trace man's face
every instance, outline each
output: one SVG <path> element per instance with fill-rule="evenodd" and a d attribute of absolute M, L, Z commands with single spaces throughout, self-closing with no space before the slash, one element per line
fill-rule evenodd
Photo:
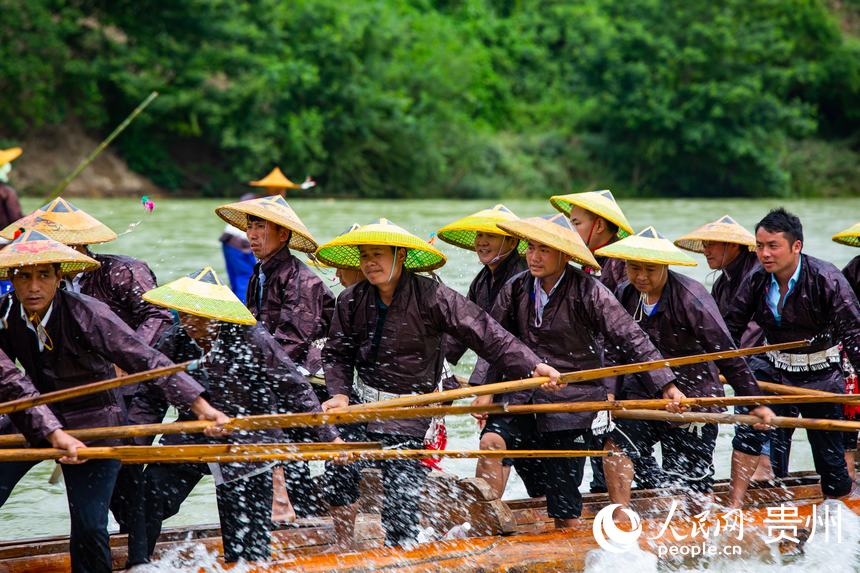
<path fill-rule="evenodd" d="M 569 218 L 571 224 L 579 234 L 582 239 L 591 250 L 592 246 L 588 243 L 593 239 L 595 234 L 598 234 L 597 229 L 595 229 L 597 217 L 592 213 L 578 206 L 573 206 L 570 211 Z"/>
<path fill-rule="evenodd" d="M 249 218 L 248 225 L 246 233 L 252 252 L 258 260 L 263 260 L 267 259 L 280 250 L 283 246 L 290 238 L 290 231 L 269 221 Z"/>
<path fill-rule="evenodd" d="M 342 269 L 338 268 L 335 273 L 341 285 L 345 288 L 357 283 L 365 278 L 361 270 L 351 269 Z"/>
<path fill-rule="evenodd" d="M 783 232 L 769 232 L 761 226 L 756 232 L 756 253 L 764 269 L 770 273 L 777 273 L 794 267 L 802 248 L 802 242 L 798 240 L 791 243 Z"/>
<path fill-rule="evenodd" d="M 480 262 L 485 265 L 490 264 L 499 256 L 507 253 L 513 249 L 516 240 L 510 237 L 498 234 L 482 232 L 477 232 L 475 239 L 474 246 Z"/>
<path fill-rule="evenodd" d="M 668 278 L 667 265 L 650 263 L 645 263 L 634 261 L 626 261 L 626 268 L 629 282 L 641 293 L 652 293 L 662 288 L 665 284 Z"/>
<path fill-rule="evenodd" d="M 723 242 L 711 241 L 703 241 L 703 253 L 706 259 L 710 269 L 716 270 L 724 268 L 736 258 L 740 253 L 740 246 L 736 244 Z"/>
<path fill-rule="evenodd" d="M 534 241 L 529 241 L 526 253 L 526 259 L 530 273 L 537 278 L 544 278 L 560 272 L 565 264 L 570 261 L 570 257 L 556 249 Z"/>
<path fill-rule="evenodd" d="M 41 316 L 45 313 L 51 304 L 61 281 L 61 274 L 53 264 L 45 264 L 24 267 L 14 270 L 11 280 L 15 294 L 28 316 L 36 313 Z"/>
<path fill-rule="evenodd" d="M 203 340 L 214 336 L 217 330 L 217 321 L 207 318 L 185 313 L 179 313 L 180 322 L 188 335 L 195 340 Z"/>
<path fill-rule="evenodd" d="M 392 282 L 396 283 L 399 279 L 402 269 L 402 264 L 405 259 L 406 253 L 405 249 L 398 249 L 398 262 L 392 274 L 392 266 L 394 263 L 394 249 L 388 246 L 370 245 L 359 245 L 360 261 L 360 267 L 362 272 L 369 282 L 374 285 L 386 284 L 390 278 Z"/>

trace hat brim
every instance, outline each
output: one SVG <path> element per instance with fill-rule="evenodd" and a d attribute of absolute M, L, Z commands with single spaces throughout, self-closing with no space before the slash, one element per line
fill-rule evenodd
<path fill-rule="evenodd" d="M 360 231 L 336 238 L 322 246 L 316 253 L 317 258 L 327 265 L 339 268 L 360 270 L 360 257 L 359 246 L 366 245 L 385 246 L 403 248 L 407 249 L 407 255 L 404 264 L 404 269 L 415 272 L 423 272 L 435 270 L 443 266 L 448 260 L 442 252 L 417 238 L 413 238 L 394 233 L 386 233 L 379 231 L 374 231 L 362 235 Z"/>
<path fill-rule="evenodd" d="M 597 271 L 601 268 L 598 262 L 584 244 L 581 247 L 572 241 L 563 239 L 560 235 L 560 231 L 564 232 L 562 228 L 552 229 L 548 225 L 559 226 L 546 221 L 545 225 L 538 225 L 526 220 L 516 220 L 496 224 L 499 228 L 524 241 L 534 241 L 557 250 L 569 256 L 577 263 Z M 575 231 L 568 231 L 574 234 Z"/>
<path fill-rule="evenodd" d="M 248 225 L 248 214 L 268 221 L 292 231 L 289 243 L 289 248 L 300 252 L 313 253 L 317 250 L 318 245 L 308 230 L 301 222 L 292 220 L 285 217 L 279 217 L 263 207 L 250 201 L 221 206 L 215 210 L 217 215 L 229 224 L 243 231 L 247 231 Z"/>
<path fill-rule="evenodd" d="M 656 249 L 646 244 L 637 244 L 637 236 L 632 236 L 597 250 L 596 255 L 636 262 L 682 266 L 698 266 L 697 262 L 683 252 L 670 250 L 666 251 Z"/>
<path fill-rule="evenodd" d="M 466 226 L 462 226 L 454 227 L 450 225 L 442 228 L 436 233 L 440 240 L 457 247 L 475 252 L 475 241 L 476 237 L 479 232 L 487 233 L 509 237 L 512 236 L 497 227 L 496 223 L 489 223 L 484 225 L 475 225 L 470 228 Z M 518 239 L 517 251 L 520 256 L 524 255 L 528 243 L 516 237 L 511 237 Z"/>
<path fill-rule="evenodd" d="M 10 163 L 19 157 L 20 157 L 23 151 L 20 147 L 16 147 L 7 149 L 3 150 L 0 150 L 0 166 Z"/>
<path fill-rule="evenodd" d="M 579 198 L 567 196 L 554 196 L 550 198 L 550 202 L 554 208 L 569 217 L 572 206 L 577 206 L 609 221 L 618 226 L 619 230 L 617 235 L 620 239 L 634 234 L 634 230 L 621 211 L 616 212 L 601 205 L 593 203 Z"/>
<path fill-rule="evenodd" d="M 23 260 L 17 263 L 11 263 L 0 268 L 0 280 L 10 280 L 15 271 L 27 267 L 48 264 L 59 264 L 62 275 L 70 275 L 82 272 L 92 271 L 100 267 L 99 262 L 82 254 L 83 259 L 72 259 L 58 260 L 56 253 L 46 252 L 31 255 L 27 260 Z M 0 258 L 0 264 L 5 264 L 1 256 Z"/>
<path fill-rule="evenodd" d="M 55 241 L 68 245 L 86 245 L 110 242 L 118 238 L 114 231 L 96 219 L 82 211 L 78 211 L 63 213 L 37 211 L 26 216 L 5 227 L 0 233 L 0 237 L 9 240 L 14 239 L 15 233 L 22 228 L 36 231 Z"/>
<path fill-rule="evenodd" d="M 851 227 L 832 236 L 832 240 L 840 244 L 853 247 L 860 247 L 860 222 Z"/>
<path fill-rule="evenodd" d="M 165 285 L 148 291 L 142 295 L 143 300 L 159 306 L 185 313 L 210 319 L 244 325 L 254 325 L 257 321 L 248 309 L 237 299 L 224 296 L 222 290 L 229 287 L 196 281 L 188 277 L 184 277 Z"/>

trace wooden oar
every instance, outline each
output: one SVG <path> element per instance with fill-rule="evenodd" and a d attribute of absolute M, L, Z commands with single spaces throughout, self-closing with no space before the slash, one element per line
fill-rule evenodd
<path fill-rule="evenodd" d="M 674 367 L 757 354 L 766 352 L 798 348 L 810 345 L 807 340 L 793 342 L 673 358 L 669 358 L 625 365 L 604 367 L 561 374 L 560 383 L 567 384 L 595 380 L 601 378 L 651 371 L 668 367 Z M 413 407 L 456 400 L 470 397 L 508 393 L 538 388 L 549 381 L 549 377 L 533 377 L 535 378 L 488 384 L 467 388 L 462 388 L 426 394 L 412 395 L 350 406 L 332 411 L 401 407 Z"/>
<path fill-rule="evenodd" d="M 407 408 L 386 408 L 371 410 L 350 410 L 337 412 L 263 415 L 234 418 L 224 426 L 233 430 L 266 430 L 283 428 L 310 427 L 329 424 L 344 424 L 374 421 L 476 414 L 506 414 L 511 415 L 586 412 L 605 410 L 614 411 L 637 409 L 663 409 L 672 401 L 664 399 L 643 399 L 639 400 L 598 401 L 516 405 L 494 404 L 483 406 L 460 405 Z M 70 435 L 85 441 L 152 436 L 159 434 L 200 433 L 213 424 L 208 421 L 171 422 L 171 423 L 70 430 Z M 686 398 L 679 403 L 686 407 L 724 407 L 744 405 L 768 405 L 814 403 L 850 403 L 857 398 L 853 395 L 808 396 L 767 396 L 718 397 Z M 0 436 L 0 447 L 18 447 L 26 444 L 24 437 L 19 434 Z"/>
<path fill-rule="evenodd" d="M 678 414 L 651 410 L 628 410 L 614 413 L 614 418 L 625 419 L 663 421 L 681 423 L 708 423 L 736 425 L 734 424 L 753 425 L 763 422 L 757 416 L 723 413 L 706 413 L 694 412 Z M 799 428 L 810 430 L 835 431 L 855 431 L 860 430 L 860 422 L 855 421 L 820 419 L 784 417 L 776 416 L 770 424 L 772 427 Z"/>
<path fill-rule="evenodd" d="M 126 463 L 262 462 L 269 461 L 343 461 L 438 458 L 498 458 L 597 457 L 609 455 L 608 451 L 598 450 L 416 450 L 349 449 L 350 444 L 333 444 L 341 448 L 333 451 L 285 451 L 276 444 L 249 444 L 232 446 L 233 450 L 219 453 L 218 447 L 204 445 L 190 446 L 131 446 L 82 448 L 78 450 L 78 458 L 82 460 L 95 459 L 116 459 Z M 68 454 L 63 450 L 49 448 L 39 449 L 26 448 L 22 449 L 0 450 L 0 462 L 23 461 L 29 462 L 58 459 Z"/>
<path fill-rule="evenodd" d="M 807 396 L 811 395 L 828 396 L 839 395 L 830 392 L 786 385 L 758 380 L 757 381 L 759 388 L 764 391 L 780 395 L 796 395 Z M 724 384 L 729 384 L 724 376 L 720 374 L 720 381 Z M 857 404 L 860 405 L 860 395 L 855 395 L 857 399 Z"/>
<path fill-rule="evenodd" d="M 173 374 L 186 369 L 196 361 L 189 361 L 101 381 L 86 384 L 79 386 L 6 402 L 0 403 L 0 414 L 6 414 L 20 411 L 40 405 L 52 403 L 88 395 Z"/>

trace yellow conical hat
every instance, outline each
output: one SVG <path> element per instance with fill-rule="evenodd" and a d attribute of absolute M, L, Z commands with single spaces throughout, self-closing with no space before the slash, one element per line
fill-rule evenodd
<path fill-rule="evenodd" d="M 673 242 L 678 247 L 690 251 L 700 253 L 704 252 L 703 242 L 718 242 L 731 243 L 746 246 L 750 250 L 755 250 L 755 236 L 728 215 L 725 215 L 719 219 L 703 226 L 688 234 L 681 237 Z"/>
<path fill-rule="evenodd" d="M 568 255 L 576 262 L 596 270 L 600 270 L 600 266 L 577 232 L 571 225 L 566 216 L 561 214 L 557 214 L 541 217 L 533 217 L 500 223 L 498 223 L 498 227 L 514 236 L 526 241 L 534 241 L 550 247 Z"/>
<path fill-rule="evenodd" d="M 697 262 L 674 245 L 667 239 L 657 232 L 652 225 L 634 235 L 632 235 L 603 247 L 594 252 L 599 256 L 648 263 L 687 266 L 697 266 Z"/>
<path fill-rule="evenodd" d="M 554 196 L 550 198 L 551 205 L 569 217 L 572 206 L 578 206 L 611 222 L 619 227 L 618 237 L 623 237 L 634 234 L 634 230 L 618 205 L 611 191 L 607 190 L 596 191 Z"/>
<path fill-rule="evenodd" d="M 462 218 L 439 229 L 436 234 L 441 240 L 464 249 L 475 251 L 474 241 L 478 232 L 490 233 L 500 235 L 510 235 L 499 228 L 496 223 L 511 221 L 519 219 L 512 211 L 502 204 L 498 204 L 491 208 L 482 210 Z M 524 253 L 527 246 L 526 241 L 520 241 L 517 249 L 520 254 Z"/>
<path fill-rule="evenodd" d="M 19 229 L 33 229 L 53 240 L 69 245 L 83 245 L 107 242 L 117 239 L 117 234 L 101 222 L 62 198 L 58 197 L 42 207 L 9 225 L 0 232 L 0 236 L 10 241 Z"/>
<path fill-rule="evenodd" d="M 346 269 L 360 269 L 359 245 L 377 245 L 407 248 L 407 254 L 403 268 L 416 272 L 434 270 L 444 265 L 447 259 L 444 254 L 430 244 L 386 219 L 381 218 L 377 222 L 359 227 L 340 236 L 321 246 L 315 255 L 326 264 L 335 267 Z"/>
<path fill-rule="evenodd" d="M 319 259 L 315 253 L 311 253 L 313 254 L 308 254 L 309 264 L 320 268 L 321 269 L 325 269 L 342 268 L 349 269 L 352 267 L 337 267 L 326 263 Z M 353 223 L 344 231 L 338 235 L 338 237 L 342 236 L 357 229 L 361 226 L 357 223 Z"/>
<path fill-rule="evenodd" d="M 833 241 L 846 245 L 856 247 L 860 247 L 860 221 L 847 229 L 835 234 L 832 238 Z"/>
<path fill-rule="evenodd" d="M 313 253 L 318 246 L 315 240 L 299 217 L 282 196 L 278 195 L 273 195 L 264 198 L 254 199 L 232 203 L 218 207 L 215 211 L 224 221 L 243 231 L 247 231 L 248 223 L 248 214 L 269 221 L 292 231 L 289 243 L 289 248 L 308 253 Z"/>
<path fill-rule="evenodd" d="M 22 153 L 22 149 L 19 147 L 14 147 L 6 149 L 0 149 L 0 166 L 7 164 L 19 157 Z"/>
<path fill-rule="evenodd" d="M 249 186 L 262 187 L 273 190 L 294 189 L 300 189 L 301 185 L 294 183 L 285 176 L 279 167 L 275 167 L 270 173 L 263 178 L 259 180 L 249 182 Z"/>
<path fill-rule="evenodd" d="M 59 242 L 52 240 L 36 230 L 26 230 L 0 251 L 0 279 L 8 280 L 15 268 L 46 264 L 60 264 L 62 274 L 70 274 L 94 270 L 100 266 L 99 262 Z"/>
<path fill-rule="evenodd" d="M 247 325 L 256 325 L 256 319 L 231 289 L 222 283 L 217 274 L 211 267 L 206 267 L 198 271 L 146 292 L 142 295 L 143 300 L 159 306 L 185 313 L 226 322 Z"/>

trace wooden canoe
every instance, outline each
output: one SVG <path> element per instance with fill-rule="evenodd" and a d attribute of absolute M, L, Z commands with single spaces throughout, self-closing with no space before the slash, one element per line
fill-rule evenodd
<path fill-rule="evenodd" d="M 367 469 L 362 483 L 361 512 L 355 531 L 359 550 L 353 553 L 332 552 L 333 533 L 330 519 L 326 517 L 303 519 L 293 526 L 283 527 L 273 532 L 273 562 L 259 571 L 353 572 L 379 570 L 409 573 L 436 571 L 581 571 L 588 552 L 598 548 L 592 532 L 593 517 L 610 502 L 605 494 L 585 494 L 582 524 L 570 529 L 554 530 L 542 498 L 511 501 L 498 500 L 484 481 L 476 478 L 459 479 L 448 474 L 434 472 L 428 482 L 427 499 L 450 500 L 454 503 L 423 507 L 423 523 L 442 533 L 464 522 L 470 522 L 472 538 L 427 543 L 410 550 L 382 548 L 382 530 L 379 518 L 380 496 L 379 474 Z M 767 509 L 784 503 L 797 507 L 797 517 L 805 522 L 822 498 L 817 476 L 809 472 L 794 473 L 777 486 L 758 485 L 751 488 L 744 514 L 749 520 L 749 531 L 742 548 L 744 558 L 769 554 L 770 548 L 764 543 L 761 529 L 768 516 Z M 0 541 L 0 573 L 69 571 L 67 537 L 46 538 Z M 658 535 L 674 500 L 679 500 L 683 509 L 686 499 L 667 490 L 635 490 L 631 507 L 642 516 L 644 532 L 639 544 L 643 550 L 655 552 L 656 544 L 684 545 L 701 542 L 690 535 L 691 522 L 672 521 L 676 528 L 671 540 L 668 534 Z M 218 526 L 196 526 L 165 530 L 158 544 L 156 558 L 171 549 L 174 560 L 195 546 L 220 555 L 221 546 Z M 785 554 L 802 554 L 804 540 L 810 536 L 809 527 L 798 527 L 797 542 L 782 542 L 778 548 Z M 120 570 L 126 559 L 125 536 L 114 534 L 111 538 L 114 568 Z M 724 481 L 715 485 L 716 502 L 725 503 L 728 486 Z M 859 500 L 846 503 L 851 511 L 860 515 Z M 182 566 L 194 570 L 190 562 Z M 687 541 L 676 538 L 686 534 Z"/>

